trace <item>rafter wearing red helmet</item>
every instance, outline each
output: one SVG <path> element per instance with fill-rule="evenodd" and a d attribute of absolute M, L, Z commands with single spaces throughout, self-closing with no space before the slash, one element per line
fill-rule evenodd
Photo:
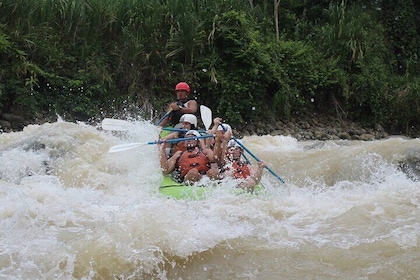
<path fill-rule="evenodd" d="M 188 96 L 191 90 L 189 85 L 185 82 L 179 82 L 175 87 L 175 91 L 177 100 L 169 105 L 168 110 L 171 110 L 171 112 L 160 124 L 160 126 L 167 126 L 165 125 L 175 126 L 179 124 L 181 116 L 185 114 L 196 114 L 198 106 L 196 100 L 188 100 Z"/>

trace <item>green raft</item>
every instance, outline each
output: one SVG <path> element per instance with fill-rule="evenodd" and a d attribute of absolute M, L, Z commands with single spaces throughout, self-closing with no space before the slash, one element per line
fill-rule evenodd
<path fill-rule="evenodd" d="M 198 200 L 207 198 L 209 195 L 217 189 L 217 186 L 200 186 L 192 185 L 194 186 L 186 185 L 182 184 L 175 181 L 168 175 L 164 175 L 161 183 L 159 189 L 160 193 L 166 196 L 177 199 L 189 199 Z M 230 193 L 237 195 L 243 194 L 246 195 L 257 195 L 263 193 L 265 189 L 261 185 L 257 185 L 252 193 L 250 193 L 242 189 L 238 188 L 234 188 L 230 189 Z"/>
<path fill-rule="evenodd" d="M 164 175 L 161 183 L 159 189 L 160 193 L 168 197 L 178 199 L 182 199 L 199 200 L 207 198 L 213 192 L 219 187 L 221 186 L 216 183 L 212 186 L 198 186 L 194 185 L 192 186 L 179 183 L 175 181 L 168 175 Z M 230 193 L 237 195 L 243 194 L 246 195 L 255 195 L 263 193 L 266 189 L 260 185 L 257 185 L 252 193 L 251 193 L 239 188 L 234 188 L 230 189 Z M 160 135 L 161 138 L 172 132 L 164 129 Z"/>

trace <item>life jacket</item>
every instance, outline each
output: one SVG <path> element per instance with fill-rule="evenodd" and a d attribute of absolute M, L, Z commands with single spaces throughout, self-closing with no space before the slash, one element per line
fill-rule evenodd
<path fill-rule="evenodd" d="M 177 151 L 181 151 L 182 152 L 186 151 L 186 149 L 185 145 L 183 141 L 181 141 L 177 143 L 172 147 L 171 154 L 171 155 L 175 154 Z"/>
<path fill-rule="evenodd" d="M 226 167 L 225 171 L 226 170 L 230 170 L 231 167 L 232 169 L 232 176 L 236 179 L 244 179 L 250 176 L 250 170 L 247 163 L 245 162 L 238 161 L 234 161 L 231 166 Z"/>
<path fill-rule="evenodd" d="M 184 141 L 181 141 L 176 143 L 172 146 L 170 155 L 174 155 L 177 151 L 181 151 L 182 152 L 186 151 L 186 149 Z M 185 136 L 186 132 L 179 132 L 178 137 L 179 138 L 185 138 Z"/>
<path fill-rule="evenodd" d="M 210 164 L 206 156 L 199 147 L 195 147 L 194 149 L 190 151 L 188 150 L 184 151 L 181 155 L 177 160 L 177 165 L 182 177 L 184 177 L 188 172 L 189 171 L 194 168 L 197 168 L 200 174 L 205 174 L 210 168 Z"/>

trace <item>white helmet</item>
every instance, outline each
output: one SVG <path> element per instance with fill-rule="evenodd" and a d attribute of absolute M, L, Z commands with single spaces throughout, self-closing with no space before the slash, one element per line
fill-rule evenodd
<path fill-rule="evenodd" d="M 181 116 L 180 120 L 181 124 L 183 122 L 187 122 L 194 125 L 196 128 L 197 126 L 197 119 L 195 115 L 191 114 L 185 114 Z"/>
<path fill-rule="evenodd" d="M 195 130 L 189 130 L 185 135 L 185 136 L 189 135 L 193 135 L 197 137 L 200 137 L 201 136 L 199 132 Z"/>
<path fill-rule="evenodd" d="M 230 125 L 225 123 L 221 124 L 220 124 L 217 129 L 217 130 L 222 131 L 228 132 L 228 131 L 232 132 L 232 129 Z"/>
<path fill-rule="evenodd" d="M 237 147 L 242 148 L 241 144 L 242 144 L 240 140 L 236 139 L 231 139 L 228 143 L 227 147 Z"/>

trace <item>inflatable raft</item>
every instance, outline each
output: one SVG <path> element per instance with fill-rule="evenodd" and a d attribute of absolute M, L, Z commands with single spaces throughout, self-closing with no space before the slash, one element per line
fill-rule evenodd
<path fill-rule="evenodd" d="M 178 199 L 187 199 L 198 200 L 207 198 L 213 192 L 218 188 L 217 183 L 214 184 L 214 186 L 208 186 L 186 185 L 182 184 L 175 181 L 168 175 L 164 175 L 159 190 L 163 195 L 173 198 Z M 257 195 L 263 193 L 265 189 L 261 186 L 257 185 L 252 193 L 251 193 L 239 188 L 233 188 L 228 191 L 231 193 L 237 195 L 243 194 L 246 195 Z"/>

